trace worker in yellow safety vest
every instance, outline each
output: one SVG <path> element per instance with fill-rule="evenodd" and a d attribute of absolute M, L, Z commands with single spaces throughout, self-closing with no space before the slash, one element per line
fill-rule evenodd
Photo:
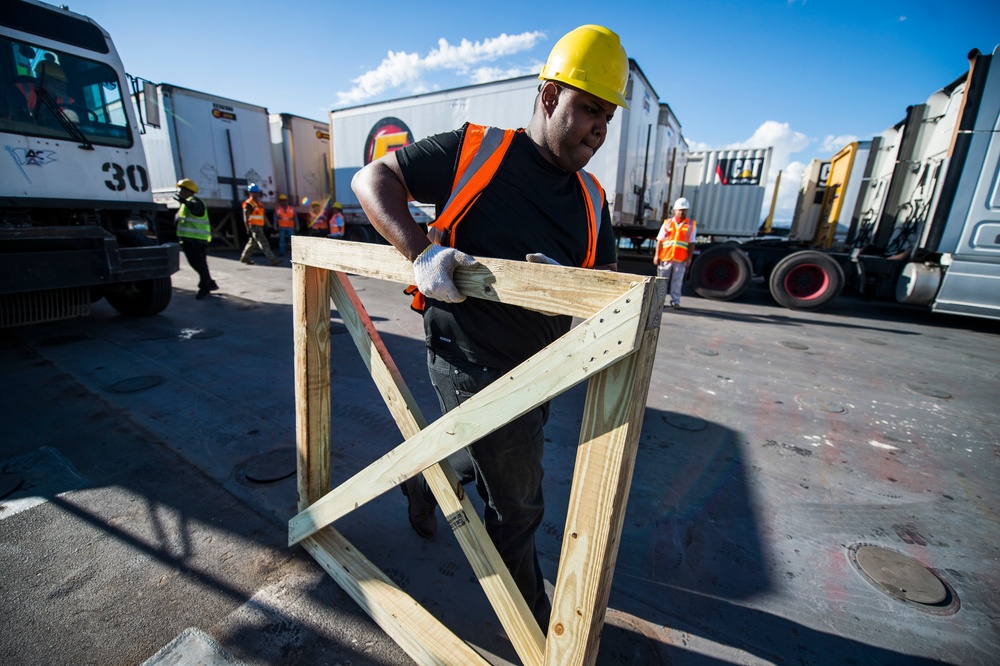
<path fill-rule="evenodd" d="M 670 280 L 670 306 L 675 309 L 680 309 L 681 290 L 684 276 L 691 259 L 691 253 L 696 237 L 696 222 L 687 217 L 690 204 L 686 198 L 681 197 L 673 204 L 674 215 L 664 221 L 657 236 L 653 262 L 657 267 L 657 276 Z"/>
<path fill-rule="evenodd" d="M 176 233 L 183 252 L 192 269 L 199 274 L 199 282 L 196 298 L 200 300 L 219 288 L 211 276 L 207 262 L 207 249 L 212 238 L 208 212 L 205 203 L 196 196 L 199 187 L 191 179 L 183 178 L 177 182 L 178 192 L 174 197 L 181 204 L 175 216 Z"/>
<path fill-rule="evenodd" d="M 278 198 L 279 202 L 274 212 L 274 225 L 277 230 L 279 238 L 279 254 L 284 256 L 286 249 L 286 239 L 290 239 L 296 230 L 297 222 L 296 215 L 294 207 L 288 204 L 288 197 L 284 194 L 280 194 Z"/>
<path fill-rule="evenodd" d="M 255 183 L 250 183 L 247 189 L 248 197 L 243 204 L 244 219 L 248 234 L 248 240 L 241 254 L 240 261 L 246 264 L 254 264 L 252 257 L 255 249 L 261 251 L 270 261 L 273 266 L 282 262 L 273 254 L 265 232 L 267 221 L 264 207 L 260 200 L 262 189 Z"/>

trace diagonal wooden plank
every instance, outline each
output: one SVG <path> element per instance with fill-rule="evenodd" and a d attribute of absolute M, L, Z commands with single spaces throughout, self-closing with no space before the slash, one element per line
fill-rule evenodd
<path fill-rule="evenodd" d="M 635 351 L 645 327 L 643 300 L 647 286 L 645 282 L 637 285 L 596 314 L 459 406 L 373 463 L 289 521 L 289 546 L 295 543 L 460 449 L 474 442 L 531 409 L 551 399 Z"/>
<path fill-rule="evenodd" d="M 458 479 L 445 460 L 425 470 L 424 474 L 448 522 L 471 564 L 475 573 L 510 640 L 525 666 L 541 665 L 544 652 L 545 637 L 488 535 L 472 504 L 460 487 Z M 341 317 L 404 437 L 414 437 L 427 423 L 346 274 L 334 271 L 330 284 L 331 294 Z"/>
<path fill-rule="evenodd" d="M 303 546 L 324 569 L 416 663 L 445 666 L 466 665 L 490 666 L 488 662 L 398 587 L 333 528 L 326 528 L 304 541 Z"/>
<path fill-rule="evenodd" d="M 637 283 L 649 279 L 639 275 L 477 257 L 482 266 L 474 269 L 460 269 L 456 274 L 456 284 L 463 293 L 472 297 L 511 304 L 548 313 L 563 314 L 585 318 L 590 317 Z M 318 238 L 296 237 L 292 250 L 293 262 L 405 284 L 413 283 L 413 265 L 391 246 L 386 246 Z"/>
<path fill-rule="evenodd" d="M 298 508 L 303 510 L 330 491 L 329 447 L 330 431 L 330 399 L 329 270 L 295 264 L 293 268 L 293 311 L 295 411 L 296 424 Z"/>
<path fill-rule="evenodd" d="M 596 660 L 617 554 L 659 331 L 659 318 L 665 285 L 659 280 L 651 288 L 651 297 L 644 299 L 649 306 L 646 328 L 639 351 L 602 372 L 591 380 L 586 401 L 561 552 L 545 659 L 546 666 L 592 665 Z"/>

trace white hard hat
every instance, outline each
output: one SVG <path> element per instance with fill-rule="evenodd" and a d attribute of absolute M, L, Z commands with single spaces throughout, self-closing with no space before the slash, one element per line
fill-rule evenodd
<path fill-rule="evenodd" d="M 679 197 L 674 203 L 673 208 L 674 210 L 685 209 L 685 210 L 690 209 L 689 201 L 684 197 Z"/>

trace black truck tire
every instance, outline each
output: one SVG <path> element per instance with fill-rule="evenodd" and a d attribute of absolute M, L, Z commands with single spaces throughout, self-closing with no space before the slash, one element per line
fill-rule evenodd
<path fill-rule="evenodd" d="M 694 290 L 703 298 L 726 301 L 732 300 L 742 295 L 751 282 L 753 271 L 751 262 L 738 245 L 731 243 L 725 243 L 710 247 L 701 253 L 693 262 L 689 276 Z"/>
<path fill-rule="evenodd" d="M 108 303 L 116 310 L 122 314 L 130 316 L 151 316 L 160 313 L 169 305 L 172 295 L 172 283 L 169 277 L 135 281 L 109 287 L 104 295 Z M 156 241 L 135 230 L 116 233 L 117 242 L 123 247 L 140 247 L 157 245 Z"/>
<path fill-rule="evenodd" d="M 361 242 L 365 243 L 372 242 L 372 233 L 366 225 L 349 225 L 345 231 L 345 240 L 356 242 Z"/>
<path fill-rule="evenodd" d="M 839 295 L 844 287 L 845 279 L 842 268 L 833 258 L 821 252 L 808 250 L 793 253 L 785 257 L 775 265 L 769 279 L 769 287 L 772 297 L 781 305 L 790 309 L 814 311 L 825 307 Z"/>

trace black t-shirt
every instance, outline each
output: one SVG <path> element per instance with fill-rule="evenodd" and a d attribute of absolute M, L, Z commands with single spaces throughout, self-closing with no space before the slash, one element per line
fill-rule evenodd
<path fill-rule="evenodd" d="M 518 132 L 497 173 L 462 220 L 453 229 L 455 247 L 469 255 L 524 261 L 526 254 L 540 252 L 566 266 L 581 266 L 588 251 L 586 209 L 577 176 L 546 162 L 526 133 Z M 569 330 L 571 318 L 549 316 L 514 306 L 472 298 L 455 305 L 428 299 L 424 319 L 428 347 L 445 356 L 463 358 L 486 366 L 509 370 Z M 435 204 L 438 215 L 450 196 L 463 129 L 428 137 L 395 153 L 408 189 L 417 201 Z M 604 204 L 594 265 L 610 264 L 617 262 L 608 206 Z"/>

